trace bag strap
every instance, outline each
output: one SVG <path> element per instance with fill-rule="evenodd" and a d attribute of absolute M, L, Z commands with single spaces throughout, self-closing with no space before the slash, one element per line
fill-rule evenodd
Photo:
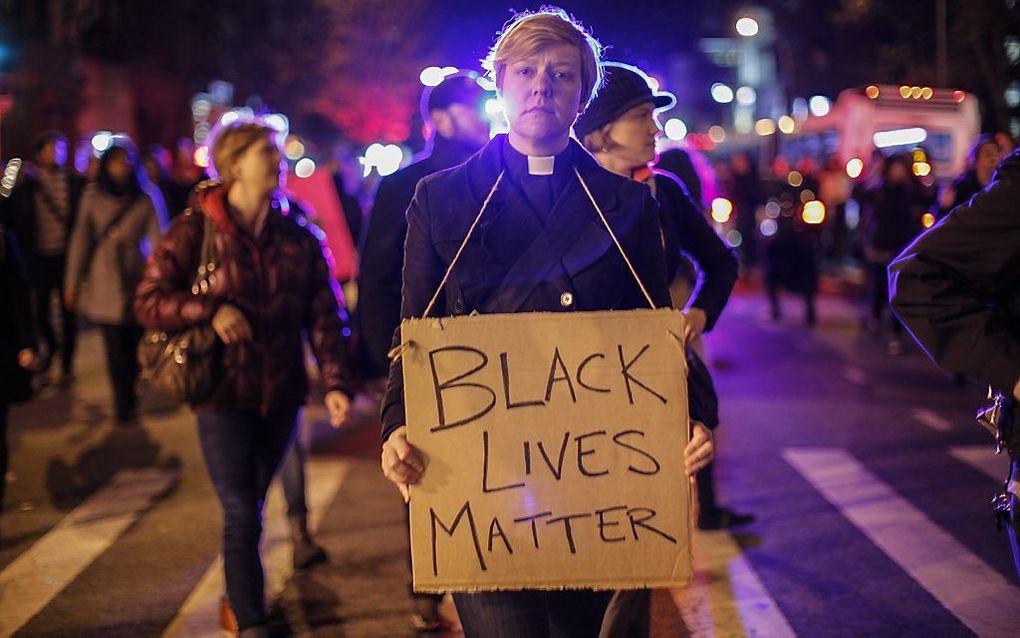
<path fill-rule="evenodd" d="M 592 195 L 588 186 L 576 167 L 574 167 L 574 171 L 578 178 L 584 190 L 599 216 L 613 241 L 646 299 L 651 309 L 655 310 L 657 308 L 633 265 L 603 213 L 600 207 Z"/>
<path fill-rule="evenodd" d="M 215 225 L 211 218 L 204 216 L 202 235 L 202 241 L 199 258 L 191 290 L 194 295 L 204 294 L 211 285 L 210 280 L 216 267 L 215 234 Z"/>
<path fill-rule="evenodd" d="M 123 220 L 130 209 L 140 197 L 136 196 L 127 201 L 120 206 L 116 212 L 112 221 L 108 223 L 101 233 L 98 234 L 96 242 L 96 248 L 113 235 L 116 228 Z"/>
<path fill-rule="evenodd" d="M 501 171 L 485 199 L 476 217 L 448 267 L 438 287 L 423 313 L 422 318 L 426 318 L 437 300 L 441 292 L 448 280 L 453 268 L 460 257 L 469 240 L 498 187 L 504 175 L 505 171 Z"/>

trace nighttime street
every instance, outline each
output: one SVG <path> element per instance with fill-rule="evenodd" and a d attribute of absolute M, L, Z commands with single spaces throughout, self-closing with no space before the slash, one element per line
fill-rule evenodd
<path fill-rule="evenodd" d="M 879 342 L 859 330 L 860 309 L 841 297 L 823 297 L 816 330 L 801 328 L 799 302 L 788 298 L 789 320 L 772 324 L 762 298 L 739 292 L 708 343 L 723 404 L 717 470 L 721 502 L 759 518 L 738 533 L 700 531 L 696 536 L 696 574 L 693 587 L 654 593 L 652 636 L 968 636 L 1008 636 L 1020 622 L 1020 588 L 1016 587 L 1004 534 L 996 531 L 988 501 L 1005 468 L 988 435 L 973 424 L 972 407 L 984 391 L 973 383 L 960 389 L 915 350 L 892 359 Z M 218 573 L 218 513 L 201 460 L 191 418 L 184 409 L 144 411 L 140 428 L 124 431 L 111 426 L 103 404 L 108 392 L 94 335 L 87 335 L 78 356 L 81 381 L 72 391 L 50 390 L 32 404 L 15 409 L 12 451 L 11 513 L 4 515 L 0 610 L 5 635 L 42 636 L 69 635 L 214 635 L 222 578 Z M 399 496 L 377 470 L 377 424 L 371 421 L 332 433 L 320 409 L 306 413 L 316 439 L 309 467 L 309 495 L 317 538 L 331 554 L 330 564 L 293 577 L 278 493 L 269 495 L 264 550 L 275 628 L 308 636 L 412 636 Z M 46 586 L 19 586 L 18 572 L 44 570 Z M 118 477 L 133 483 L 129 498 L 114 496 Z M 930 571 L 936 556 L 940 573 Z"/>
<path fill-rule="evenodd" d="M 1016 637 L 1020 631 L 1020 0 L 684 0 L 566 0 L 557 6 L 447 0 L 0 0 L 0 638 L 84 636 L 263 638 L 286 636 L 524 638 Z"/>

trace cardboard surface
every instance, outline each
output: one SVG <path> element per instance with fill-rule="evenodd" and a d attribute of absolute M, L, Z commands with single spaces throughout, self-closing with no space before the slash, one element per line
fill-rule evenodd
<path fill-rule="evenodd" d="M 412 486 L 410 508 L 414 585 L 417 591 L 473 591 L 502 589 L 633 588 L 683 585 L 691 576 L 691 526 L 688 481 L 683 468 L 683 450 L 689 439 L 682 315 L 674 309 L 615 312 L 505 314 L 405 321 L 402 325 L 403 361 L 408 439 L 422 453 L 428 467 L 419 486 Z"/>

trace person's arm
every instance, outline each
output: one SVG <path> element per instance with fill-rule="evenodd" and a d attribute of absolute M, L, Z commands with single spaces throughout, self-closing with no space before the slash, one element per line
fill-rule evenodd
<path fill-rule="evenodd" d="M 368 227 L 361 253 L 361 263 L 359 268 L 358 337 L 369 367 L 364 373 L 368 377 L 385 376 L 389 368 L 388 354 L 394 329 L 399 323 L 401 302 L 401 271 L 407 224 L 405 216 L 409 200 L 400 196 L 398 184 L 389 178 L 384 178 L 380 183 L 368 222 Z"/>
<path fill-rule="evenodd" d="M 342 393 L 349 402 L 354 393 L 353 375 L 347 337 L 351 331 L 345 324 L 346 315 L 338 286 L 331 275 L 325 255 L 325 235 L 321 242 L 309 233 L 309 261 L 308 268 L 311 274 L 310 289 L 311 294 L 306 311 L 305 326 L 310 345 L 317 362 L 322 387 L 328 398 L 331 393 Z M 340 425 L 342 417 L 333 413 L 332 398 L 327 403 L 334 425 Z M 342 411 L 346 413 L 346 405 Z"/>
<path fill-rule="evenodd" d="M 68 306 L 75 307 L 77 300 L 77 295 L 88 261 L 91 256 L 94 230 L 93 209 L 93 195 L 87 191 L 83 196 L 75 222 L 69 239 L 67 259 L 65 269 L 65 300 Z"/>
<path fill-rule="evenodd" d="M 669 212 L 675 216 L 678 235 L 676 246 L 694 260 L 701 274 L 699 284 L 690 304 L 691 308 L 699 308 L 705 312 L 706 320 L 705 333 L 712 329 L 728 300 L 739 273 L 738 261 L 735 254 L 720 239 L 697 206 L 679 184 L 674 183 L 668 176 L 661 176 L 669 190 L 673 210 Z"/>
<path fill-rule="evenodd" d="M 438 287 L 445 271 L 432 242 L 427 185 L 428 180 L 423 180 L 418 183 L 415 195 L 407 212 L 408 230 L 405 239 L 401 319 L 420 318 Z M 385 442 L 393 431 L 405 424 L 402 365 L 400 359 L 396 358 L 390 364 L 388 382 L 381 409 L 383 433 L 382 437 Z M 435 305 L 430 312 L 431 316 L 445 316 L 445 296 L 440 294 Z M 395 348 L 401 344 L 399 326 L 394 333 L 391 346 Z"/>
<path fill-rule="evenodd" d="M 889 266 L 891 304 L 895 312 L 935 362 L 950 372 L 972 375 L 1007 393 L 1014 393 L 1020 376 L 1020 329 L 1016 324 L 1016 317 L 1009 317 L 988 302 L 1005 289 L 1020 285 L 1020 216 L 1016 207 L 1020 197 L 1020 155 L 1015 154 L 1000 167 L 991 186 L 956 209 L 909 245 Z"/>
<path fill-rule="evenodd" d="M 210 322 L 221 305 L 222 300 L 208 295 L 193 295 L 191 289 L 200 255 L 205 219 L 199 212 L 180 216 L 156 245 L 146 264 L 142 280 L 136 291 L 134 303 L 134 314 L 143 327 L 165 330 L 177 330 L 201 323 Z"/>

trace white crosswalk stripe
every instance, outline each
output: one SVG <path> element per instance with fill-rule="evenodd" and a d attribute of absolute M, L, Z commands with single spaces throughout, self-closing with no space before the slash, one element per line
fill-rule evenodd
<path fill-rule="evenodd" d="M 671 592 L 688 632 L 694 637 L 721 637 L 766 636 L 778 638 L 791 637 L 795 635 L 786 619 L 733 538 L 727 531 L 697 532 L 695 538 L 695 576 L 691 585 Z"/>
<path fill-rule="evenodd" d="M 176 470 L 153 468 L 140 470 L 121 470 L 106 486 L 75 509 L 43 537 L 0 572 L 0 636 L 10 636 L 29 621 L 125 532 L 154 501 L 173 487 L 179 476 Z"/>
<path fill-rule="evenodd" d="M 1003 577 L 868 470 L 845 450 L 832 448 L 788 449 L 782 453 L 785 459 L 852 523 L 958 619 L 979 636 L 1013 636 L 1020 625 L 1020 591 Z"/>
<path fill-rule="evenodd" d="M 1009 459 L 1007 453 L 995 454 L 994 444 L 989 443 L 988 445 L 972 446 L 954 446 L 949 449 L 950 455 L 971 466 L 997 482 L 1002 483 L 1007 477 L 1009 466 Z"/>

